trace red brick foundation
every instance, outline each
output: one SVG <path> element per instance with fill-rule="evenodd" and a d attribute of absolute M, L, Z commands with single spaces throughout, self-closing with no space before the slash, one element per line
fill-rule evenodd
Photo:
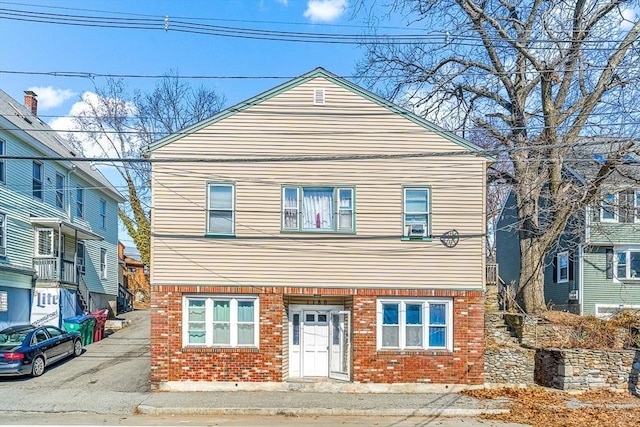
<path fill-rule="evenodd" d="M 288 350 L 283 340 L 284 295 L 344 295 L 353 297 L 352 322 L 352 382 L 364 383 L 482 384 L 484 332 L 483 291 L 356 289 L 289 288 L 283 287 L 221 287 L 165 286 L 153 286 L 151 296 L 151 381 L 153 385 L 169 381 L 252 382 L 281 382 L 287 375 L 283 370 L 283 356 Z M 182 294 L 258 294 L 260 299 L 260 336 L 259 349 L 182 348 Z M 441 351 L 377 351 L 376 346 L 376 300 L 377 296 L 422 297 L 453 297 L 454 321 L 453 352 Z"/>

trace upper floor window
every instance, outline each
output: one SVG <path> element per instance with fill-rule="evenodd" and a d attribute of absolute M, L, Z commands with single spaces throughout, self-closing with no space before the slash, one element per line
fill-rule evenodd
<path fill-rule="evenodd" d="M 207 220 L 207 233 L 211 234 L 230 235 L 234 235 L 235 223 L 234 196 L 234 184 L 210 183 L 207 186 L 207 209 L 208 213 Z"/>
<path fill-rule="evenodd" d="M 452 336 L 453 326 L 452 301 L 448 299 L 395 299 L 379 298 L 377 302 L 377 335 L 378 349 L 388 349 L 407 350 L 416 349 L 420 350 L 433 349 L 452 350 Z"/>
<path fill-rule="evenodd" d="M 566 250 L 565 252 L 561 252 L 556 255 L 555 271 L 556 283 L 565 283 L 569 281 L 569 254 Z"/>
<path fill-rule="evenodd" d="M 5 185 L 6 181 L 6 160 L 4 159 L 0 159 L 0 183 Z M 4 140 L 0 138 L 0 156 L 6 155 L 6 144 Z"/>
<path fill-rule="evenodd" d="M 77 186 L 76 191 L 76 216 L 79 218 L 84 218 L 84 190 L 81 186 Z"/>
<path fill-rule="evenodd" d="M 102 199 L 100 199 L 99 204 L 99 215 L 98 224 L 100 228 L 105 229 L 106 227 L 106 201 Z"/>
<path fill-rule="evenodd" d="M 85 246 L 84 242 L 80 241 L 78 241 L 76 245 L 76 265 L 79 273 L 85 273 Z"/>
<path fill-rule="evenodd" d="M 258 298 L 251 296 L 214 296 L 212 297 L 186 297 L 184 301 L 183 344 L 187 346 L 193 345 L 197 346 L 230 347 L 258 347 L 259 338 L 259 315 Z"/>
<path fill-rule="evenodd" d="M 101 279 L 106 279 L 107 277 L 107 251 L 105 248 L 101 248 L 100 253 L 100 275 Z"/>
<path fill-rule="evenodd" d="M 0 257 L 6 256 L 7 240 L 7 215 L 3 213 L 0 213 Z"/>
<path fill-rule="evenodd" d="M 32 161 L 32 191 L 33 197 L 37 198 L 42 200 L 43 198 L 42 181 L 43 177 L 43 166 L 41 162 L 37 161 Z"/>
<path fill-rule="evenodd" d="M 56 173 L 55 180 L 56 180 L 55 185 L 56 206 L 61 209 L 64 207 L 64 176 L 60 174 Z"/>
<path fill-rule="evenodd" d="M 355 211 L 354 188 L 346 187 L 319 187 L 285 186 L 282 190 L 282 229 L 296 231 L 324 231 L 353 232 L 355 228 Z"/>
<path fill-rule="evenodd" d="M 404 190 L 403 213 L 403 237 L 430 237 L 430 225 L 431 216 L 430 189 L 427 187 L 406 187 Z"/>
<path fill-rule="evenodd" d="M 614 193 L 608 193 L 603 196 L 600 211 L 600 217 L 601 221 L 614 222 L 618 221 L 617 200 L 617 195 Z"/>
<path fill-rule="evenodd" d="M 633 279 L 640 280 L 640 248 L 630 248 L 625 250 L 616 250 L 616 267 L 615 265 L 616 277 L 619 279 Z"/>

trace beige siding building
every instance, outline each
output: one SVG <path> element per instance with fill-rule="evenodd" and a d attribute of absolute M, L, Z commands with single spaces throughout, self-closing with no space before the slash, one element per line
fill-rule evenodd
<path fill-rule="evenodd" d="M 153 167 L 152 256 L 152 382 L 160 388 L 176 388 L 192 382 L 202 388 L 235 383 L 255 387 L 255 383 L 281 383 L 298 378 L 331 378 L 358 383 L 437 383 L 476 384 L 482 382 L 484 258 L 485 221 L 484 208 L 486 158 L 471 144 L 347 81 L 319 68 L 154 144 L 150 151 Z"/>

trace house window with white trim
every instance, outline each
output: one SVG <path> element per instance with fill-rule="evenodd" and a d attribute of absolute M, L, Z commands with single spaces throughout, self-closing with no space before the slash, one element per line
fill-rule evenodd
<path fill-rule="evenodd" d="M 282 191 L 282 229 L 286 231 L 319 232 L 353 232 L 355 228 L 355 202 L 354 197 L 355 189 L 351 187 L 317 187 L 295 186 L 283 186 Z"/>
<path fill-rule="evenodd" d="M 0 213 L 0 257 L 6 257 L 7 241 L 7 215 L 4 213 Z"/>
<path fill-rule="evenodd" d="M 6 182 L 6 160 L 0 158 L 0 184 L 5 184 Z M 2 156 L 6 155 L 6 144 L 4 140 L 0 138 L 0 155 Z"/>
<path fill-rule="evenodd" d="M 569 281 L 569 254 L 566 250 L 565 252 L 561 252 L 556 255 L 557 258 L 556 263 L 556 283 L 565 283 Z"/>
<path fill-rule="evenodd" d="M 617 194 L 613 193 L 608 193 L 603 195 L 603 199 L 601 204 L 600 213 L 600 220 L 604 222 L 618 222 L 618 210 L 617 208 L 618 204 L 618 199 Z"/>
<path fill-rule="evenodd" d="M 101 229 L 105 229 L 106 227 L 106 209 L 107 211 L 106 205 L 106 201 L 100 198 L 99 203 L 99 213 L 98 224 Z"/>
<path fill-rule="evenodd" d="M 56 207 L 60 209 L 64 209 L 64 176 L 56 172 L 55 177 L 55 197 Z"/>
<path fill-rule="evenodd" d="M 403 299 L 379 298 L 377 302 L 377 345 L 379 350 L 452 350 L 453 330 L 452 299 Z"/>
<path fill-rule="evenodd" d="M 84 218 L 84 190 L 81 186 L 77 186 L 76 191 L 76 216 L 79 218 Z"/>
<path fill-rule="evenodd" d="M 421 238 L 430 237 L 430 223 L 431 215 L 430 188 L 426 187 L 405 187 L 403 190 L 403 237 L 412 238 Z"/>
<path fill-rule="evenodd" d="M 616 252 L 615 260 L 616 264 L 615 267 L 616 277 L 619 279 L 623 279 L 640 280 L 640 248 L 629 248 L 625 249 L 616 249 L 615 254 Z"/>
<path fill-rule="evenodd" d="M 107 277 L 107 251 L 105 248 L 101 248 L 100 253 L 100 275 L 101 279 L 106 279 Z"/>
<path fill-rule="evenodd" d="M 42 200 L 43 198 L 42 181 L 43 177 L 43 166 L 41 162 L 37 161 L 32 161 L 32 193 L 33 197 L 37 198 Z"/>
<path fill-rule="evenodd" d="M 217 235 L 234 235 L 235 231 L 234 185 L 226 183 L 209 183 L 207 186 L 207 233 Z"/>
<path fill-rule="evenodd" d="M 258 297 L 252 296 L 186 296 L 183 301 L 183 314 L 184 318 L 183 325 L 183 346 L 229 347 L 233 348 L 242 347 L 258 347 L 259 337 L 259 312 Z"/>

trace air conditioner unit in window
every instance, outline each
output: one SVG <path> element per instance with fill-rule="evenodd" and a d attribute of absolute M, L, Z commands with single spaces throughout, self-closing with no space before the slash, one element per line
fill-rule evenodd
<path fill-rule="evenodd" d="M 568 299 L 571 301 L 577 301 L 578 299 L 578 290 L 572 290 L 569 292 Z"/>
<path fill-rule="evenodd" d="M 423 237 L 425 234 L 425 225 L 422 223 L 414 223 L 412 224 L 408 224 L 407 227 L 407 236 L 412 237 Z"/>

